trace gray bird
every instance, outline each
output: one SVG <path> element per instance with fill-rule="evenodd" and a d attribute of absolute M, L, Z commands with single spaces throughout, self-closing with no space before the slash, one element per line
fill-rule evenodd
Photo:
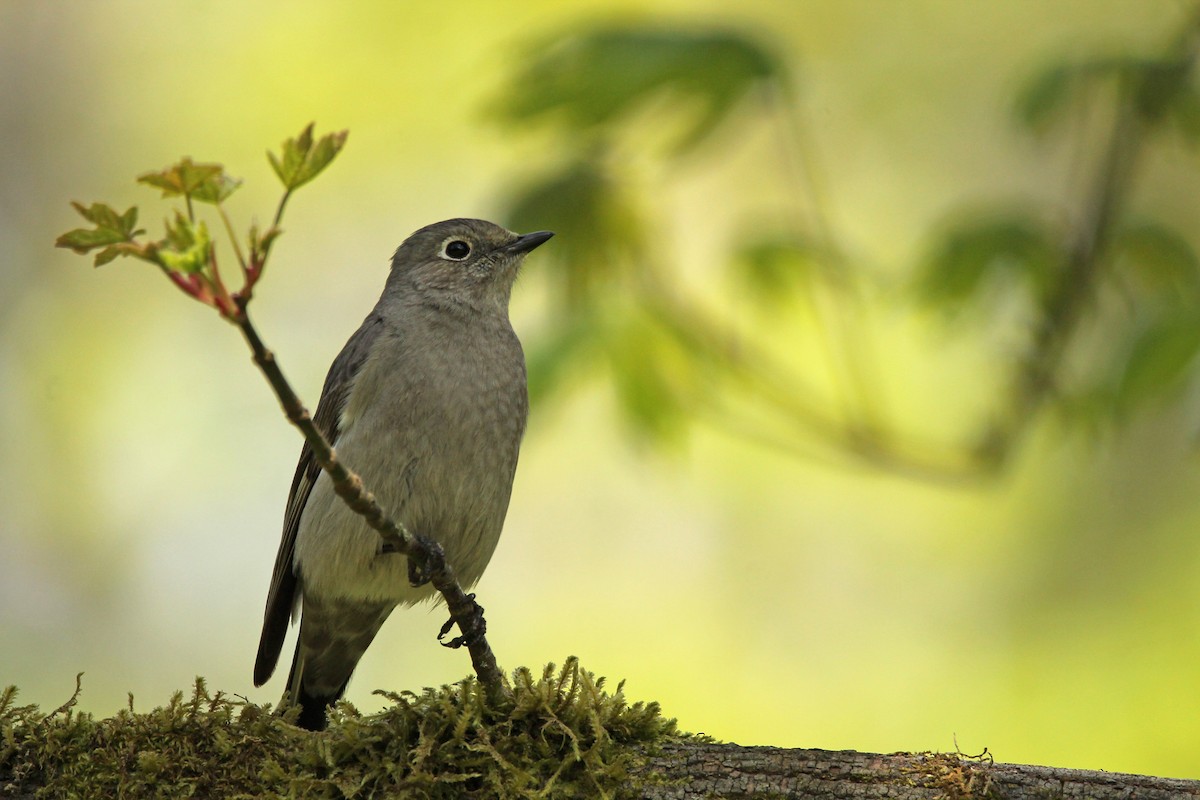
<path fill-rule="evenodd" d="M 518 235 L 487 221 L 455 218 L 417 230 L 396 250 L 381 298 L 332 363 L 313 419 L 348 467 L 358 473 L 385 511 L 412 533 L 439 542 L 463 586 L 479 580 L 496 547 L 507 510 L 528 408 L 524 355 L 508 317 L 510 293 L 525 255 L 554 235 L 547 231 Z M 435 593 L 431 586 L 411 587 L 406 556 L 382 550 L 380 537 L 339 498 L 306 443 L 302 449 L 285 510 L 282 539 L 274 567 L 254 673 L 254 686 L 261 686 L 274 672 L 290 620 L 300 611 L 300 629 L 284 701 L 301 705 L 299 725 L 315 731 L 327 726 L 326 709 L 343 694 L 354 668 L 393 608 L 417 603 Z"/>

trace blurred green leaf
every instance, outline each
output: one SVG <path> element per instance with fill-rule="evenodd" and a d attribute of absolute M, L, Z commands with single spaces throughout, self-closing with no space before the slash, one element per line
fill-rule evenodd
<path fill-rule="evenodd" d="M 184 157 L 177 163 L 160 171 L 145 173 L 137 178 L 138 182 L 161 189 L 164 197 L 183 196 L 202 202 L 215 204 L 221 202 L 241 185 L 241 181 L 226 174 L 221 164 L 196 164 L 188 157 Z"/>
<path fill-rule="evenodd" d="M 677 302 L 670 295 L 645 297 L 644 310 L 654 319 L 655 323 L 670 340 L 671 348 L 682 357 L 681 362 L 687 364 L 686 376 L 681 372 L 679 376 L 682 382 L 687 384 L 689 392 L 694 392 L 701 374 L 711 374 L 727 365 L 731 357 L 737 357 L 737 347 L 728 339 L 724 338 L 710 319 L 703 318 L 694 306 Z"/>
<path fill-rule="evenodd" d="M 1167 117 L 1185 93 L 1192 68 L 1191 58 L 1169 58 L 1165 59 L 1129 59 L 1124 66 L 1125 75 L 1132 81 L 1135 106 L 1143 119 L 1151 123 L 1156 123 Z"/>
<path fill-rule="evenodd" d="M 684 398 L 695 397 L 693 376 L 694 364 L 687 351 L 653 318 L 643 313 L 633 312 L 621 318 L 606 340 L 619 409 L 633 432 L 655 443 L 662 444 L 674 438 L 681 432 L 686 417 Z"/>
<path fill-rule="evenodd" d="M 732 260 L 735 278 L 750 292 L 754 299 L 767 307 L 781 307 L 812 280 L 816 271 L 832 261 L 831 255 L 817 241 L 785 235 L 754 240 L 738 248 Z"/>
<path fill-rule="evenodd" d="M 705 138 L 727 118 L 738 102 L 768 78 L 784 78 L 784 67 L 754 38 L 731 31 L 708 31 L 658 30 L 643 28 L 608 28 L 573 37 L 556 36 L 548 44 L 534 49 L 538 53 L 512 81 L 506 96 L 496 111 L 504 120 L 521 122 L 550 115 L 574 130 L 587 131 L 614 124 L 651 100 L 666 96 L 689 104 L 695 115 L 675 147 L 682 152 Z"/>
<path fill-rule="evenodd" d="M 286 189 L 293 190 L 315 178 L 333 159 L 341 151 L 349 132 L 345 130 L 337 133 L 327 134 L 314 142 L 313 135 L 314 124 L 310 123 L 298 137 L 286 140 L 282 146 L 282 153 L 278 156 L 268 151 L 268 158 L 274 170 Z"/>
<path fill-rule="evenodd" d="M 1189 58 L 1174 57 L 1153 59 L 1128 55 L 1118 55 L 1079 62 L 1059 63 L 1044 69 L 1029 80 L 1018 94 L 1015 109 L 1017 119 L 1034 130 L 1044 130 L 1060 117 L 1065 110 L 1080 98 L 1082 91 L 1100 82 L 1116 81 L 1128 92 L 1128 96 L 1142 119 L 1153 124 L 1169 115 L 1176 116 L 1180 113 L 1177 108 L 1194 102 L 1194 91 L 1189 85 L 1193 65 Z M 1185 108 L 1182 114 L 1192 113 Z"/>
<path fill-rule="evenodd" d="M 1123 56 L 1104 57 L 1080 61 L 1063 61 L 1045 67 L 1024 84 L 1017 94 L 1014 110 L 1018 121 L 1035 130 L 1041 131 L 1047 129 L 1062 116 L 1069 107 L 1080 101 L 1086 91 L 1100 82 L 1135 76 L 1141 62 L 1131 57 Z"/>
<path fill-rule="evenodd" d="M 203 220 L 193 223 L 177 211 L 174 223 L 168 221 L 166 225 L 167 235 L 158 252 L 159 262 L 168 270 L 188 274 L 202 272 L 210 263 L 212 242 L 205 224 Z"/>
<path fill-rule="evenodd" d="M 1130 350 L 1117 384 L 1116 397 L 1117 409 L 1128 410 L 1148 400 L 1161 396 L 1176 386 L 1194 366 L 1200 349 L 1200 309 L 1190 307 L 1157 319 L 1137 336 Z"/>
<path fill-rule="evenodd" d="M 1194 145 L 1200 143 L 1200 94 L 1194 86 L 1189 84 L 1182 86 L 1171 109 L 1171 119 L 1175 126 L 1186 141 Z"/>
<path fill-rule="evenodd" d="M 1018 94 L 1015 105 L 1015 113 L 1019 121 L 1036 130 L 1044 130 L 1059 116 L 1074 98 L 1074 94 L 1080 85 L 1078 69 L 1072 65 L 1058 64 L 1045 69 L 1028 81 Z"/>
<path fill-rule="evenodd" d="M 562 244 L 540 261 L 551 264 L 545 271 L 558 294 L 550 305 L 564 314 L 573 314 L 601 300 L 605 294 L 615 291 L 614 282 L 629 277 L 630 269 L 645 268 L 642 252 L 644 224 L 638 211 L 613 181 L 592 161 L 580 160 L 524 188 L 509 201 L 505 217 L 514 230 L 528 230 L 546 228 L 556 231 Z"/>
<path fill-rule="evenodd" d="M 89 207 L 76 202 L 70 203 L 80 215 L 95 225 L 94 229 L 75 229 L 59 236 L 55 243 L 57 247 L 69 248 L 78 254 L 85 254 L 96 248 L 105 248 L 94 258 L 94 266 L 100 266 L 121 255 L 142 255 L 144 247 L 133 243 L 134 238 L 145 231 L 136 228 L 138 213 L 137 207 L 131 207 L 121 215 L 104 203 L 94 203 Z"/>
<path fill-rule="evenodd" d="M 993 277 L 1012 276 L 1023 282 L 1039 304 L 1047 297 L 1057 277 L 1062 260 L 1062 254 L 1053 235 L 1040 221 L 1016 214 L 1002 215 L 979 214 L 950 229 L 934 247 L 920 269 L 916 288 L 919 299 L 928 306 L 949 309 L 974 299 Z"/>
<path fill-rule="evenodd" d="M 528 378 L 528 389 L 530 404 L 536 406 L 560 388 L 569 373 L 591 366 L 603 340 L 603 331 L 592 314 L 580 313 L 562 318 L 560 324 L 535 336 L 526 348 L 526 359 Z"/>
<path fill-rule="evenodd" d="M 1118 267 L 1129 270 L 1145 285 L 1156 291 L 1170 290 L 1176 297 L 1189 301 L 1200 300 L 1200 261 L 1191 245 L 1179 232 L 1159 223 L 1149 222 L 1124 227 L 1117 232 L 1113 245 Z"/>

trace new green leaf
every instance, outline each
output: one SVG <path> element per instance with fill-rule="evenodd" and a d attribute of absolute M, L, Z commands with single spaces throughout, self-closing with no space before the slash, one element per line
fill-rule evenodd
<path fill-rule="evenodd" d="M 196 164 L 188 157 L 184 157 L 178 163 L 157 172 L 149 172 L 138 177 L 138 182 L 161 189 L 164 197 L 182 196 L 206 203 L 216 204 L 224 200 L 241 185 L 241 181 L 226 174 L 221 164 Z"/>
<path fill-rule="evenodd" d="M 166 224 L 167 238 L 158 252 L 159 262 L 168 270 L 188 274 L 201 272 L 209 265 L 212 243 L 206 225 L 202 220 L 194 224 L 181 214 L 177 213 L 174 222 Z"/>
<path fill-rule="evenodd" d="M 282 152 L 278 156 L 268 151 L 268 157 L 275 172 L 287 190 L 291 191 L 311 180 L 327 166 L 344 146 L 349 131 L 328 134 L 314 141 L 313 134 L 313 125 L 311 122 L 298 137 L 286 140 L 282 146 Z"/>
<path fill-rule="evenodd" d="M 85 254 L 96 248 L 105 248 L 95 256 L 94 265 L 101 266 L 119 255 L 141 255 L 144 248 L 133 243 L 134 238 L 145 231 L 136 228 L 138 212 L 135 206 L 120 214 L 104 203 L 94 203 L 89 207 L 76 202 L 71 203 L 77 212 L 96 227 L 89 229 L 79 228 L 60 235 L 55 242 L 56 246 L 70 249 L 79 254 Z"/>

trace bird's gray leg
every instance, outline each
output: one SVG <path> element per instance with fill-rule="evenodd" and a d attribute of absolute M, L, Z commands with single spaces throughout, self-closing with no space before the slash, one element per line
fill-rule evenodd
<path fill-rule="evenodd" d="M 466 599 L 470 604 L 470 608 L 461 624 L 453 615 L 440 629 L 438 639 L 443 646 L 454 649 L 473 644 L 486 634 L 486 623 L 483 613 L 484 609 L 475 599 L 475 594 L 466 594 Z M 409 581 L 416 588 L 432 581 L 432 572 L 445 563 L 444 551 L 438 543 L 417 534 L 415 551 L 409 555 L 408 563 Z M 461 635 L 449 641 L 442 641 L 455 624 L 459 624 Z"/>

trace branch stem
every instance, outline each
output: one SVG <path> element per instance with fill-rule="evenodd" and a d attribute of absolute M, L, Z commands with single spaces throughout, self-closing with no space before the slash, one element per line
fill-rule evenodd
<path fill-rule="evenodd" d="M 287 189 L 282 196 L 279 203 L 273 220 L 272 227 L 277 228 L 279 227 L 286 204 L 292 193 L 293 189 Z"/>
<path fill-rule="evenodd" d="M 216 207 L 221 218 L 234 251 L 241 267 L 244 277 L 247 272 L 247 262 L 236 235 L 228 215 L 223 205 L 218 202 Z"/>

